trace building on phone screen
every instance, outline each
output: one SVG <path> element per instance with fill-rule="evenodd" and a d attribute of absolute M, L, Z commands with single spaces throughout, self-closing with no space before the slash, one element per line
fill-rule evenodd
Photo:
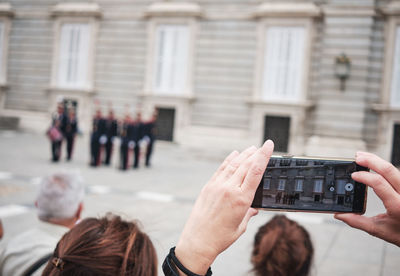
<path fill-rule="evenodd" d="M 46 1 L 8 0 L 0 2 L 0 127 L 32 129 L 41 132 L 47 127 L 50 115 L 60 100 L 75 107 L 84 132 L 88 133 L 96 99 L 105 110 L 111 101 L 117 116 L 122 117 L 128 105 L 146 112 L 157 107 L 159 113 L 158 134 L 160 139 L 174 141 L 180 144 L 222 150 L 242 147 L 251 143 L 258 145 L 266 138 L 274 139 L 277 152 L 306 155 L 352 157 L 357 149 L 376 152 L 400 166 L 400 1 L 381 0 L 361 1 L 357 0 L 239 1 L 157 1 L 151 0 L 133 1 Z M 313 199 L 327 200 L 330 196 L 316 184 Z M 345 194 L 336 196 L 345 203 Z"/>
<path fill-rule="evenodd" d="M 272 159 L 269 164 L 263 178 L 262 186 L 263 192 L 262 206 L 272 206 L 276 208 L 282 207 L 287 208 L 296 208 L 309 209 L 330 210 L 334 207 L 337 210 L 352 210 L 354 194 L 354 182 L 351 178 L 351 174 L 355 169 L 355 165 L 348 162 L 338 163 L 335 164 L 318 160 L 284 159 L 280 160 Z"/>

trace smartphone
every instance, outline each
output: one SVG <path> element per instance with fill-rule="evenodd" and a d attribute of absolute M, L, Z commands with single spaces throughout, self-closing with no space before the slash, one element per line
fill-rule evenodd
<path fill-rule="evenodd" d="M 356 171 L 369 171 L 369 169 L 356 164 L 354 160 L 348 159 L 332 159 L 305 157 L 272 156 L 269 162 L 255 195 L 252 205 L 252 207 L 271 210 L 294 211 L 317 212 L 332 213 L 349 212 L 361 214 L 365 212 L 367 197 L 367 190 L 366 185 L 355 181 L 351 178 L 351 174 Z"/>

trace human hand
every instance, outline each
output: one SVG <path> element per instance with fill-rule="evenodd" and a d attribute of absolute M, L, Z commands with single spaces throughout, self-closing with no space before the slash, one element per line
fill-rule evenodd
<path fill-rule="evenodd" d="M 190 216 L 185 226 L 175 250 L 176 256 L 183 265 L 194 273 L 204 275 L 217 256 L 237 240 L 246 229 L 249 219 L 259 212 L 255 209 L 250 207 L 257 189 L 273 151 L 274 145 L 272 141 L 268 139 L 260 149 L 253 146 L 247 149 L 240 154 L 236 151 L 232 152 L 225 160 L 202 190 L 193 208 Z"/>
<path fill-rule="evenodd" d="M 373 217 L 367 217 L 355 214 L 335 214 L 335 218 L 343 221 L 352 227 L 362 230 L 372 235 L 394 244 L 400 247 L 400 171 L 393 166 L 393 165 L 373 154 L 364 152 L 358 152 L 356 155 L 356 163 L 362 166 L 367 167 L 376 172 L 376 173 L 361 171 L 352 173 L 352 177 L 355 181 L 363 183 L 372 188 L 376 194 L 382 201 L 386 209 L 386 213 L 377 215 Z"/>

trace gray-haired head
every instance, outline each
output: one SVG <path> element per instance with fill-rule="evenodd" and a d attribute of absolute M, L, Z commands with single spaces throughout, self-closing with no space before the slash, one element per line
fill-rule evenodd
<path fill-rule="evenodd" d="M 78 173 L 69 173 L 63 172 L 61 173 L 56 173 L 46 177 L 42 180 L 36 202 L 38 211 L 38 215 L 41 220 L 73 218 L 82 202 L 83 201 L 84 193 L 83 181 L 81 177 Z"/>

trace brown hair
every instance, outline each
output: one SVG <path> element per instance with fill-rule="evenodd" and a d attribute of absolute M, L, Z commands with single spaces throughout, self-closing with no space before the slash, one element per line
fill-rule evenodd
<path fill-rule="evenodd" d="M 255 237 L 251 261 L 253 265 L 253 270 L 256 275 L 295 276 L 304 276 L 308 275 L 312 260 L 313 254 L 313 246 L 308 232 L 300 225 L 282 215 L 276 215 L 267 223 L 260 227 Z"/>
<path fill-rule="evenodd" d="M 89 276 L 94 275 L 123 275 L 138 276 L 149 275 L 153 276 L 157 275 L 157 258 L 155 249 L 149 237 L 138 228 L 136 223 L 123 221 L 120 216 L 108 215 L 100 219 L 90 218 L 84 220 L 65 234 L 59 242 L 42 275 L 74 275 L 78 276 L 83 275 Z"/>

